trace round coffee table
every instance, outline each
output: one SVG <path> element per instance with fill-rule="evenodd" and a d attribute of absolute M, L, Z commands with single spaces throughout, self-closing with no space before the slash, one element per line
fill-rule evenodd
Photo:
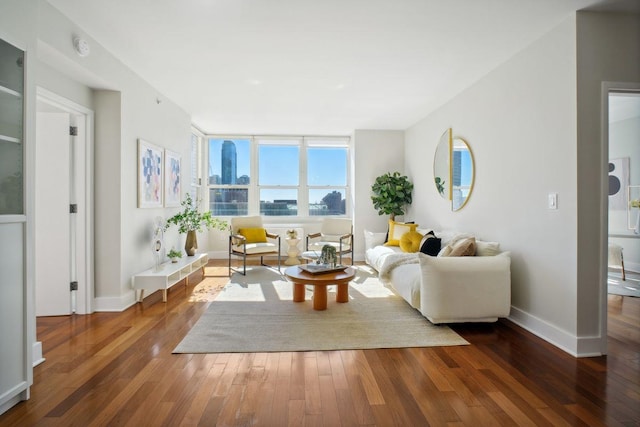
<path fill-rule="evenodd" d="M 287 268 L 283 273 L 293 284 L 293 302 L 303 302 L 305 299 L 305 285 L 313 285 L 313 306 L 314 310 L 326 310 L 327 306 L 327 286 L 332 285 L 337 285 L 336 303 L 347 303 L 349 299 L 348 292 L 348 283 L 354 278 L 356 270 L 350 266 L 344 270 L 335 272 L 318 274 L 311 274 L 301 269 L 297 266 Z"/>

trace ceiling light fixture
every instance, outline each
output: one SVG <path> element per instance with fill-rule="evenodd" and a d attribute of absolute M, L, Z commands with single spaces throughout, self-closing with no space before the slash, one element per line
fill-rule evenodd
<path fill-rule="evenodd" d="M 73 45 L 76 52 L 80 57 L 85 57 L 89 55 L 90 53 L 90 47 L 88 42 L 84 39 L 77 36 L 73 38 Z"/>

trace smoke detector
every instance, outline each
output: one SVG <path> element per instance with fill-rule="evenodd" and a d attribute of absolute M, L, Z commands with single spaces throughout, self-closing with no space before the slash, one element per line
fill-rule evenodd
<path fill-rule="evenodd" d="M 73 45 L 75 50 L 80 57 L 84 57 L 88 56 L 90 52 L 90 48 L 89 44 L 85 39 L 78 37 L 74 37 L 73 41 Z"/>

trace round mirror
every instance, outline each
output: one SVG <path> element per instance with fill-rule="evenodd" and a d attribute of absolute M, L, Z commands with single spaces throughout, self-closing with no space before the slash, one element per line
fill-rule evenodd
<path fill-rule="evenodd" d="M 474 162 L 473 155 L 469 146 L 465 140 L 459 137 L 454 137 L 452 144 L 451 171 L 451 190 L 452 210 L 456 211 L 462 208 L 466 203 L 472 191 L 474 182 Z"/>
<path fill-rule="evenodd" d="M 441 197 L 451 201 L 451 209 L 454 211 L 461 209 L 467 202 L 473 188 L 474 180 L 474 161 L 472 152 L 467 142 L 462 138 L 452 136 L 452 129 L 448 128 L 441 136 L 437 146 L 434 158 L 434 182 L 437 190 Z"/>
<path fill-rule="evenodd" d="M 434 158 L 434 180 L 437 191 L 445 200 L 450 200 L 451 196 L 449 182 L 450 184 L 450 161 L 451 137 L 452 131 L 449 127 L 442 135 L 437 146 Z"/>

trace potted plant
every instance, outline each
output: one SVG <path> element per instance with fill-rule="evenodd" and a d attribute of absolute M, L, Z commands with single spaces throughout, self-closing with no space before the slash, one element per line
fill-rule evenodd
<path fill-rule="evenodd" d="M 287 238 L 290 239 L 296 239 L 297 237 L 297 231 L 294 229 L 288 229 L 286 232 Z"/>
<path fill-rule="evenodd" d="M 172 248 L 167 255 L 171 260 L 172 263 L 177 263 L 178 259 L 182 257 L 182 252 L 180 251 L 178 251 Z"/>
<path fill-rule="evenodd" d="M 373 204 L 379 215 L 390 215 L 390 219 L 394 220 L 396 215 L 404 215 L 405 211 L 405 206 L 412 203 L 412 195 L 413 185 L 406 176 L 401 175 L 398 171 L 391 173 L 387 173 L 376 178 L 374 183 L 371 188 L 373 193 L 371 197 Z"/>
<path fill-rule="evenodd" d="M 189 257 L 195 255 L 197 247 L 197 241 L 196 232 L 201 232 L 205 229 L 214 229 L 225 230 L 227 226 L 227 222 L 218 218 L 213 218 L 210 211 L 202 212 L 198 212 L 198 200 L 194 201 L 188 193 L 185 200 L 180 203 L 184 209 L 167 220 L 166 228 L 173 224 L 178 226 L 178 233 L 186 233 L 185 251 Z"/>

